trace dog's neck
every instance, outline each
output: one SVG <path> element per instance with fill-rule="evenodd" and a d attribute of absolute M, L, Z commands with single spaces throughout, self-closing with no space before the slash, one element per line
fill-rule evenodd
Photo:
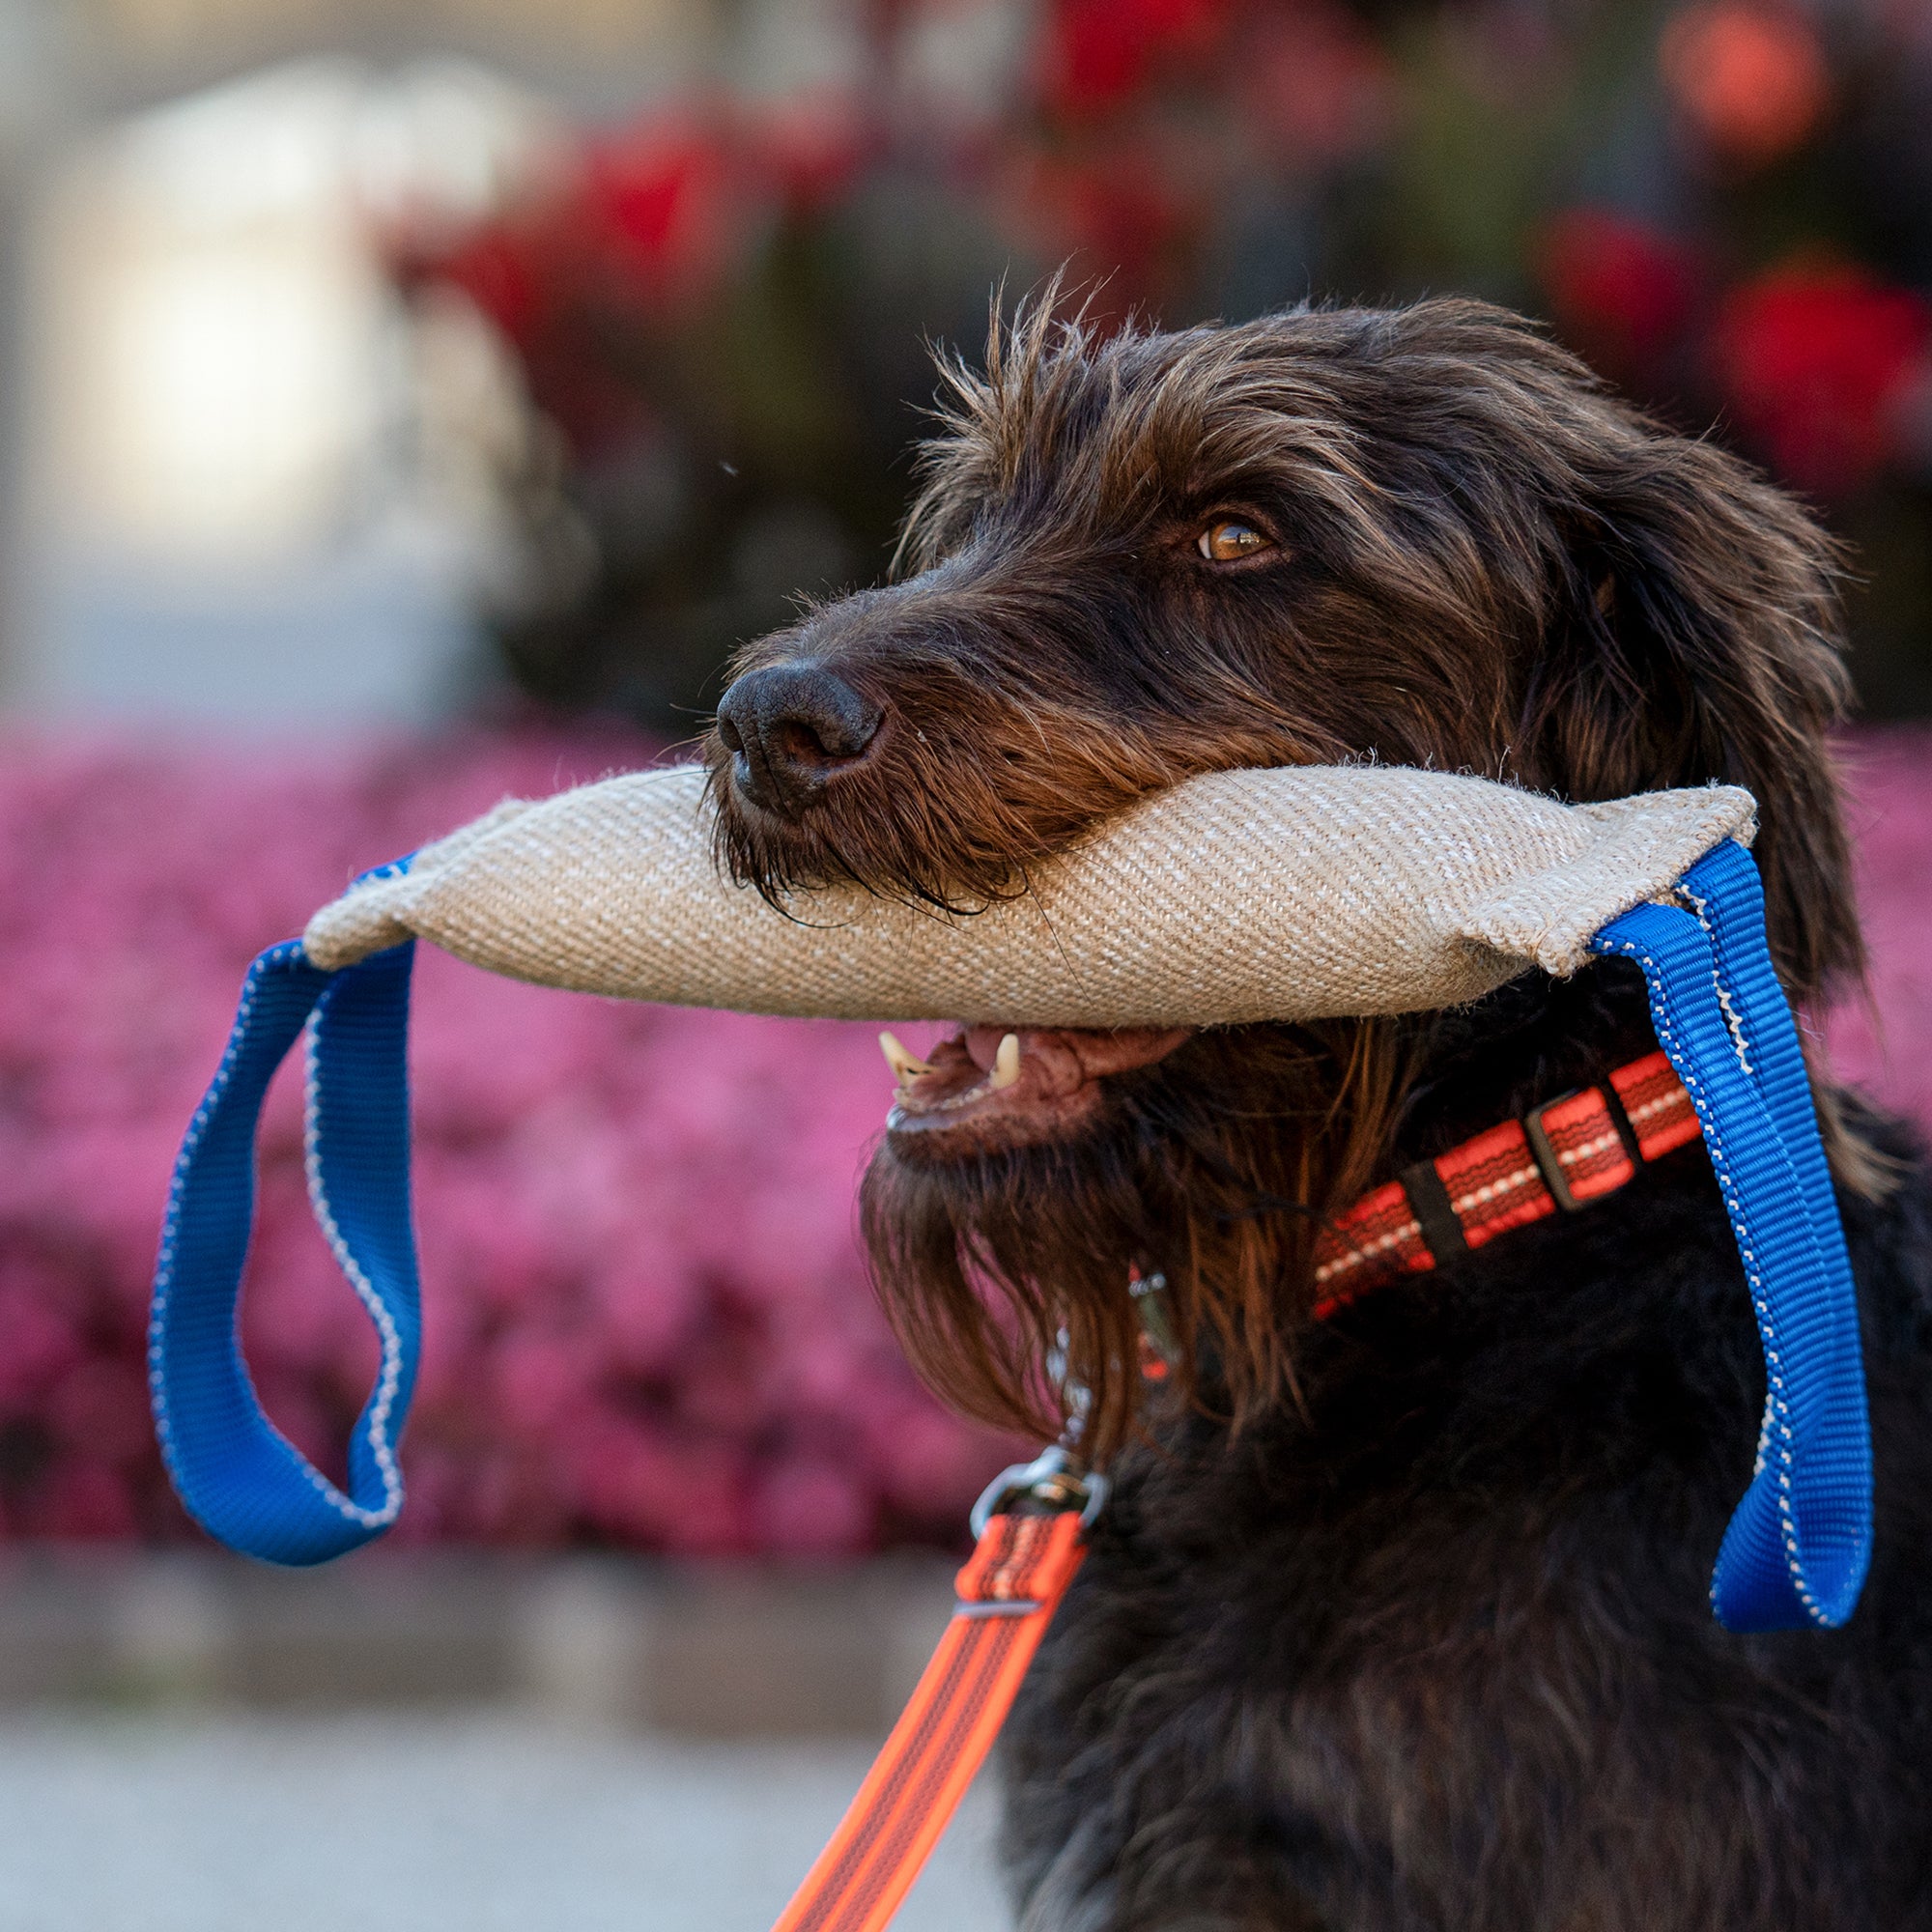
<path fill-rule="evenodd" d="M 1432 1157 L 1484 1129 L 1571 1090 L 1602 1080 L 1614 1067 L 1656 1049 L 1641 975 L 1624 961 L 1599 961 L 1566 982 L 1529 975 L 1467 1009 L 1435 1015 L 1419 1077 L 1410 1085 L 1397 1128 L 1391 1166 Z"/>

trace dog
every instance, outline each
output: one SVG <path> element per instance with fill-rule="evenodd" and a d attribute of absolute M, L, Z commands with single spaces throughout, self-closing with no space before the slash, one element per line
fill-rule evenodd
<path fill-rule="evenodd" d="M 1932 1926 L 1932 1190 L 1907 1130 L 1815 1079 L 1859 1288 L 1875 1446 L 1876 1550 L 1861 1607 L 1845 1629 L 1739 1637 L 1712 1620 L 1707 1585 L 1724 1524 L 1749 1479 L 1765 1377 L 1733 1236 L 1701 1141 L 1654 1161 L 1620 1192 L 1324 1312 L 1312 1260 L 1321 1229 L 1388 1177 L 1656 1048 L 1636 970 L 1605 960 L 1563 983 L 1533 975 L 1464 1010 L 1316 1025 L 1108 1034 L 1037 1030 L 972 1027 L 911 1062 L 862 1189 L 862 1220 L 882 1302 L 926 1380 L 970 1414 L 1052 1436 L 1066 1388 L 1084 1391 L 1086 1440 L 1115 1488 L 1005 1736 L 1005 1855 L 1018 1921 L 1031 1932 L 1581 1932 Z M 1846 709 L 1835 548 L 1805 510 L 1711 441 L 1682 437 L 1631 407 L 1527 322 L 1471 299 L 1381 310 L 1306 306 L 1236 327 L 1097 333 L 1047 297 L 993 331 L 981 371 L 944 361 L 946 387 L 892 581 L 819 606 L 741 654 L 706 746 L 730 869 L 767 894 L 838 880 L 941 908 L 1026 892 L 1029 868 L 1133 800 L 1214 769 L 1354 760 L 1474 772 L 1578 802 L 1721 780 L 1754 793 L 1774 958 L 1792 1000 L 1810 1009 L 1859 985 L 1862 959 L 1829 732 Z M 1143 1378 L 1132 1274 L 1165 1277 L 1176 1372 Z"/>

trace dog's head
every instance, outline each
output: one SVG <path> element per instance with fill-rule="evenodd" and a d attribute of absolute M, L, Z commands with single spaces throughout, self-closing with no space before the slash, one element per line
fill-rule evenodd
<path fill-rule="evenodd" d="M 730 868 L 769 892 L 838 879 L 940 905 L 1025 892 L 1029 867 L 1106 814 L 1185 777 L 1213 769 L 1361 759 L 1482 773 L 1579 801 L 1721 779 L 1756 794 L 1775 955 L 1793 995 L 1813 999 L 1860 960 L 1826 732 L 1844 703 L 1831 544 L 1801 508 L 1712 444 L 1677 437 L 1606 393 L 1575 358 L 1504 311 L 1449 299 L 1396 311 L 1301 310 L 1238 327 L 1094 338 L 1041 304 L 991 339 L 984 375 L 949 366 L 950 400 L 905 532 L 898 582 L 825 606 L 745 652 L 708 745 Z M 1429 1033 L 1426 1021 L 1151 1035 L 1032 1031 L 976 1027 L 909 1069 L 865 1188 L 865 1225 L 888 1308 L 926 1375 L 968 1408 L 1004 1421 L 1039 1420 L 1039 1363 L 1060 1329 L 1103 1439 L 1116 1439 L 1134 1400 L 1128 1265 L 1166 1273 L 1188 1355 L 1208 1347 L 1236 1406 L 1279 1388 L 1308 1288 L 1313 1226 L 1372 1179 Z"/>

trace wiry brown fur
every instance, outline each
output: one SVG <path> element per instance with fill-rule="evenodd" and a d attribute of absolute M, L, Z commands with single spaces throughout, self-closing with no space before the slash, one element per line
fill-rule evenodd
<path fill-rule="evenodd" d="M 1063 1324 L 1115 1486 L 1006 1730 L 1007 1863 L 1025 1932 L 1932 1932 L 1932 1189 L 1906 1136 L 1866 1117 L 1836 1151 L 1869 1379 L 1877 1511 L 1872 1572 L 1849 1627 L 1740 1639 L 1714 1624 L 1704 1595 L 1725 1523 L 1747 1480 L 1767 1385 L 1733 1237 L 1701 1147 L 1653 1162 L 1624 1189 L 1311 1321 L 1313 1230 L 1366 1185 L 1654 1047 L 1642 987 L 1626 961 L 1605 961 L 1562 983 L 1530 974 L 1469 1009 L 1399 1021 L 1215 1030 L 1107 1082 L 1074 1136 L 967 1155 L 910 1132 L 888 1136 L 866 1181 L 865 1222 L 885 1304 L 929 1380 L 981 1415 L 1055 1426 L 1041 1364 Z M 1826 731 L 1843 704 L 1831 546 L 1807 515 L 1723 452 L 1648 422 L 1526 325 L 1470 301 L 1390 312 L 1299 311 L 1235 328 L 1094 338 L 1038 306 L 993 341 L 983 376 L 955 367 L 895 584 L 819 609 L 744 661 L 817 665 L 745 687 L 742 700 L 836 673 L 829 732 L 879 716 L 861 751 L 761 807 L 714 741 L 728 860 L 766 890 L 827 876 L 947 904 L 1027 888 L 1028 867 L 1097 817 L 1187 773 L 1258 763 L 1364 757 L 1486 773 L 1579 800 L 1721 779 L 1754 791 L 1776 956 L 1791 992 L 1814 1004 L 1860 972 L 1860 949 Z M 1195 1401 L 1137 1400 L 1128 1264 L 1168 1275 Z M 1277 548 L 1218 565 L 1194 549 L 1208 520 L 1229 515 L 1266 530 Z"/>
<path fill-rule="evenodd" d="M 901 547 L 902 581 L 819 609 L 742 654 L 739 669 L 799 658 L 823 663 L 886 711 L 879 747 L 814 810 L 786 819 L 725 796 L 722 845 L 734 871 L 769 891 L 836 877 L 938 904 L 1026 891 L 1027 868 L 1101 816 L 1186 776 L 1217 768 L 1365 758 L 1485 774 L 1578 801 L 1720 779 L 1755 792 L 1776 958 L 1794 997 L 1812 1002 L 1860 971 L 1861 955 L 1826 730 L 1844 706 L 1833 545 L 1804 510 L 1714 444 L 1674 436 L 1604 389 L 1574 357 L 1515 317 L 1469 300 L 1437 300 L 1398 312 L 1303 309 L 1239 327 L 1096 337 L 1045 300 L 991 334 L 984 374 L 948 363 L 946 403 Z M 1435 1025 L 1428 1019 L 1204 1034 L 1161 1065 L 1113 1079 L 1105 1126 L 1073 1145 L 941 1164 L 883 1150 L 865 1189 L 865 1222 L 886 1303 L 913 1357 L 935 1386 L 975 1414 L 1040 1429 L 1051 1421 L 1037 1365 L 1062 1325 L 1104 1447 L 1122 1439 L 1133 1399 L 1133 1315 L 1119 1287 L 1129 1262 L 1167 1273 L 1190 1349 L 1212 1356 L 1221 1398 L 1241 1414 L 1287 1389 L 1315 1227 L 1378 1177 Z M 1280 540 L 1278 553 L 1227 570 L 1204 566 L 1192 539 L 1215 511 L 1250 517 Z"/>

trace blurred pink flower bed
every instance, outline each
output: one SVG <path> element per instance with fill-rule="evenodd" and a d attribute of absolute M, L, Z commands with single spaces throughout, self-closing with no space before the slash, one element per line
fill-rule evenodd
<path fill-rule="evenodd" d="M 828 1554 L 955 1536 L 974 1493 L 1010 1447 L 944 1415 L 914 1382 L 872 1299 L 854 1237 L 854 1188 L 891 1091 L 873 1035 L 864 1028 L 621 1005 L 510 983 L 421 949 L 412 1021 L 416 1206 L 424 1281 L 426 1358 L 404 1455 L 410 1498 L 394 1540 L 453 1539 L 533 1546 L 593 1540 L 682 1554 Z M 0 781 L 0 1518 L 11 1536 L 189 1536 L 153 1450 L 143 1377 L 145 1300 L 173 1151 L 226 1037 L 240 974 L 261 947 L 293 933 L 352 876 L 473 816 L 506 794 L 540 795 L 649 758 L 636 739 L 476 737 L 344 753 L 262 753 L 14 741 Z M 327 1468 L 367 1391 L 375 1357 L 366 1322 L 311 1226 L 301 1180 L 298 1096 L 286 1068 L 264 1129 L 262 1202 L 243 1325 L 262 1400 L 282 1427 Z"/>
<path fill-rule="evenodd" d="M 628 1006 L 514 985 L 423 950 L 417 972 L 412 1064 L 426 1326 L 425 1368 L 405 1450 L 411 1498 L 395 1538 L 542 1546 L 593 1541 L 677 1554 L 845 1555 L 895 1543 L 954 1541 L 971 1495 L 1012 1447 L 944 1414 L 914 1383 L 873 1302 L 854 1236 L 854 1189 L 890 1093 L 870 1029 Z M 0 1535 L 171 1539 L 194 1534 L 168 1493 L 150 1433 L 142 1370 L 146 1299 L 165 1185 L 181 1131 L 218 1056 L 244 965 L 365 867 L 391 858 L 512 794 L 539 795 L 648 758 L 637 739 L 474 735 L 358 750 L 262 752 L 16 738 L 0 772 Z M 1849 748 L 1876 1010 L 1838 1013 L 1828 1028 L 1835 1065 L 1889 1103 L 1932 1122 L 1932 734 L 1868 734 Z M 375 1353 L 359 1310 L 311 1227 L 301 1183 L 298 1097 L 285 1080 L 265 1125 L 263 1199 L 243 1332 L 264 1403 L 301 1446 L 328 1467 L 367 1389 Z"/>

